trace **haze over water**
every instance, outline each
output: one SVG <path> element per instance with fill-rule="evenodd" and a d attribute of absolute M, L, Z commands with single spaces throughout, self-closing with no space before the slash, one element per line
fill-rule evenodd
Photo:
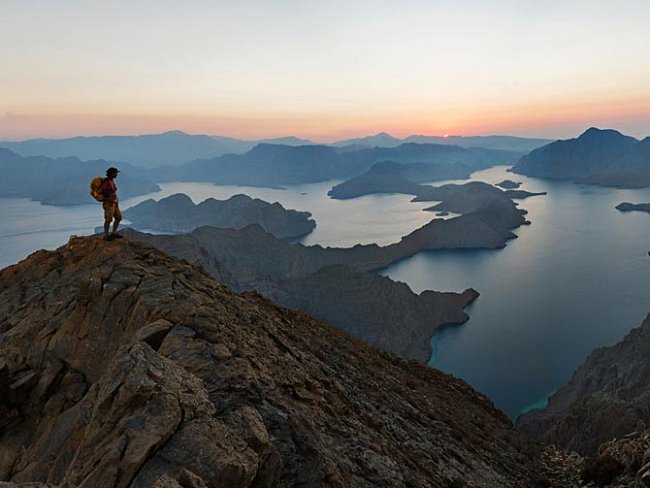
<path fill-rule="evenodd" d="M 621 190 L 534 179 L 508 173 L 503 166 L 476 173 L 471 179 L 495 183 L 507 178 L 523 182 L 522 190 L 545 191 L 549 194 L 520 201 L 533 224 L 515 230 L 519 237 L 500 250 L 424 252 L 390 267 L 383 272 L 394 279 L 406 282 L 416 293 L 424 290 L 459 291 L 472 286 L 482 294 L 467 310 L 470 320 L 462 326 L 446 328 L 434 337 L 431 364 L 464 379 L 484 393 L 512 417 L 532 404 L 546 399 L 548 394 L 567 381 L 573 371 L 593 348 L 619 341 L 629 329 L 638 326 L 650 307 L 650 216 L 640 212 L 621 213 L 613 208 L 622 201 L 650 202 L 650 190 Z M 163 183 L 161 192 L 122 201 L 123 210 L 149 197 L 159 199 L 177 192 L 186 193 L 197 203 L 209 197 L 224 199 L 240 192 L 287 207 L 312 212 L 318 227 L 301 241 L 308 245 L 352 246 L 357 243 L 389 244 L 434 218 L 434 213 L 421 211 L 432 202 L 412 203 L 407 195 L 372 195 L 345 201 L 330 200 L 325 193 L 336 181 L 291 187 L 284 190 L 191 183 Z M 70 234 L 89 235 L 102 219 L 99 204 L 66 207 L 44 206 L 26 199 L 0 199 L 5 210 L 0 235 L 0 267 L 10 265 L 38 248 L 55 248 L 65 243 Z"/>

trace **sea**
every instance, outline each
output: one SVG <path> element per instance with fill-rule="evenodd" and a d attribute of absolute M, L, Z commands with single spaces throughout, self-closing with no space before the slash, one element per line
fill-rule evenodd
<path fill-rule="evenodd" d="M 511 174 L 505 165 L 474 173 L 470 180 L 448 182 L 484 181 L 493 184 L 508 178 L 522 183 L 521 190 L 544 191 L 548 194 L 517 201 L 532 224 L 514 230 L 518 237 L 499 250 L 427 251 L 404 260 L 380 271 L 385 275 L 408 284 L 416 293 L 424 290 L 459 291 L 471 287 L 479 291 L 481 296 L 465 310 L 471 318 L 463 325 L 445 327 L 433 336 L 430 365 L 461 378 L 485 394 L 513 419 L 522 412 L 545 405 L 549 395 L 569 380 L 574 370 L 594 348 L 616 343 L 632 328 L 639 325 L 650 309 L 650 213 L 617 211 L 614 207 L 621 202 L 650 202 L 650 189 L 626 190 L 539 179 Z M 433 202 L 411 203 L 411 195 L 371 195 L 349 200 L 332 200 L 326 193 L 338 180 L 276 189 L 177 182 L 161 184 L 161 192 L 122 200 L 120 205 L 123 210 L 149 198 L 159 199 L 177 193 L 186 193 L 196 204 L 208 198 L 225 199 L 240 193 L 311 213 L 318 226 L 299 242 L 344 248 L 360 243 L 391 244 L 438 216 L 426 210 Z M 11 265 L 38 249 L 54 249 L 66 243 L 71 235 L 91 235 L 94 228 L 102 224 L 101 206 L 96 203 L 64 207 L 47 206 L 25 199 L 0 199 L 0 268 Z"/>

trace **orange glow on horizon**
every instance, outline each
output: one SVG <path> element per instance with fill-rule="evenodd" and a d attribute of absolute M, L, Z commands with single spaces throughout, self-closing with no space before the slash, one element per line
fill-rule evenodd
<path fill-rule="evenodd" d="M 477 135 L 504 134 L 534 137 L 567 138 L 575 136 L 590 126 L 615 128 L 637 137 L 644 137 L 650 133 L 650 97 L 595 102 L 590 100 L 576 101 L 535 101 L 504 106 L 480 105 L 422 109 L 397 112 L 386 110 L 363 114 L 307 113 L 240 113 L 232 115 L 215 115 L 180 113 L 92 113 L 64 114 L 35 112 L 22 114 L 7 113 L 0 116 L 0 140 L 14 140 L 41 137 L 59 138 L 77 136 L 110 135 L 134 135 L 179 130 L 192 134 L 220 135 L 242 139 L 257 139 L 294 136 L 325 143 L 347 138 L 360 137 L 383 132 L 402 138 L 411 135 Z M 629 131 L 628 127 L 642 127 L 636 130 Z"/>

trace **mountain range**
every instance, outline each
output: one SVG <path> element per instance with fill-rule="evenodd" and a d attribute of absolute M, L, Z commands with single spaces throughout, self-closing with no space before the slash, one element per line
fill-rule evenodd
<path fill-rule="evenodd" d="M 90 180 L 96 176 L 105 176 L 106 169 L 116 163 L 101 160 L 93 161 L 83 161 L 75 157 L 69 157 L 54 159 L 42 156 L 23 157 L 8 149 L 0 148 L 0 170 L 2 174 L 0 181 L 0 198 L 27 198 L 51 205 L 75 205 L 94 202 L 89 194 Z M 149 174 L 143 169 L 119 162 L 120 175 L 116 181 L 120 197 L 129 197 L 159 191 L 159 186 L 149 178 Z"/>
<path fill-rule="evenodd" d="M 98 136 L 57 139 L 40 138 L 21 141 L 0 141 L 0 147 L 8 148 L 24 156 L 45 156 L 53 158 L 75 156 L 83 160 L 101 159 L 126 162 L 135 165 L 147 167 L 154 167 L 166 165 L 179 165 L 197 159 L 208 159 L 231 153 L 246 153 L 258 144 L 270 144 L 296 146 L 318 144 L 308 140 L 292 136 L 254 140 L 243 140 L 230 137 L 188 134 L 177 130 L 163 133 L 132 136 Z M 347 149 L 357 149 L 365 147 L 395 147 L 406 142 L 448 144 L 466 147 L 475 146 L 525 153 L 549 141 L 508 136 L 462 137 L 411 136 L 404 139 L 396 139 L 386 133 L 368 137 L 336 142 L 330 145 L 336 147 L 353 146 Z"/>
<path fill-rule="evenodd" d="M 343 150 L 324 145 L 290 146 L 270 144 L 259 144 L 245 154 L 229 154 L 210 159 L 198 160 L 179 166 L 169 166 L 152 170 L 152 177 L 156 177 L 158 181 L 201 181 L 222 184 L 275 187 L 292 184 L 311 183 L 336 179 L 345 179 L 358 175 L 379 161 L 391 161 L 401 163 L 433 163 L 439 165 L 438 170 L 442 174 L 444 165 L 456 165 L 460 163 L 474 170 L 486 168 L 496 164 L 514 163 L 522 154 L 517 152 L 479 148 L 467 148 L 437 144 L 424 144 L 407 143 L 391 148 L 357 148 L 353 150 Z M 462 174 L 472 171 L 467 169 Z"/>
<path fill-rule="evenodd" d="M 386 132 L 382 132 L 377 134 L 369 136 L 338 141 L 332 144 L 335 146 L 356 148 L 363 147 L 395 147 L 405 143 L 454 145 L 462 147 L 478 147 L 527 153 L 550 142 L 549 139 L 527 138 L 503 135 L 475 136 L 457 136 L 453 135 L 441 136 L 412 135 L 402 139 L 394 137 Z"/>

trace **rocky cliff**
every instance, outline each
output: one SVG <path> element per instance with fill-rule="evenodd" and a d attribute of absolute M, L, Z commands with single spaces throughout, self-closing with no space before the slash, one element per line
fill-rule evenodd
<path fill-rule="evenodd" d="M 155 229 L 165 232 L 183 233 L 190 232 L 196 228 L 207 225 L 224 228 L 242 228 L 250 224 L 257 224 L 266 231 L 279 238 L 297 237 L 310 233 L 316 225 L 309 212 L 286 209 L 277 202 L 273 204 L 241 194 L 233 196 L 226 200 L 207 199 L 195 205 L 187 195 L 176 194 L 157 201 L 150 199 L 128 209 L 124 213 L 127 218 L 132 221 L 132 227 L 142 229 Z"/>
<path fill-rule="evenodd" d="M 517 422 L 519 428 L 545 442 L 553 443 L 583 453 L 594 453 L 601 443 L 646 428 L 650 426 L 650 314 L 639 327 L 634 329 L 620 342 L 610 347 L 605 347 L 594 350 L 577 370 L 568 384 L 559 389 L 549 400 L 548 406 L 542 410 L 535 410 L 521 416 Z"/>
<path fill-rule="evenodd" d="M 236 295 L 194 266 L 129 239 L 107 243 L 95 238 L 73 238 L 68 245 L 54 252 L 41 251 L 0 272 L 0 479 L 17 483 L 40 482 L 63 487 L 290 487 L 294 486 L 477 487 L 524 487 L 547 486 L 537 451 L 488 400 L 461 381 L 427 367 L 376 350 L 342 332 L 298 312 L 287 311 L 254 293 Z"/>

